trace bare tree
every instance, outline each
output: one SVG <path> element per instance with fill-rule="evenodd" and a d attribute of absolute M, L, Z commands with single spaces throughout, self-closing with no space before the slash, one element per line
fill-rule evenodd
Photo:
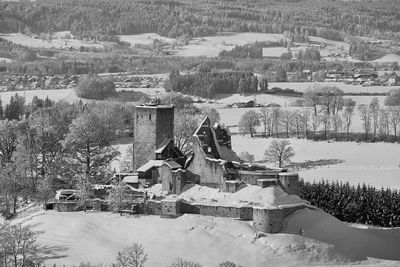
<path fill-rule="evenodd" d="M 335 133 L 336 136 L 337 134 L 337 133 L 341 131 L 342 127 L 342 120 L 340 115 L 336 114 L 331 116 L 331 122 L 333 129 L 333 130 Z"/>
<path fill-rule="evenodd" d="M 326 139 L 328 138 L 328 134 L 330 130 L 331 124 L 331 117 L 325 110 L 320 116 L 320 120 L 323 125 L 324 131 L 324 138 Z"/>
<path fill-rule="evenodd" d="M 274 128 L 275 128 L 276 137 L 277 136 L 279 136 L 279 127 L 280 123 L 281 115 L 282 112 L 280 108 L 274 108 L 272 109 L 271 118 L 271 130 L 272 128 L 271 136 L 273 136 Z"/>
<path fill-rule="evenodd" d="M 114 184 L 112 189 L 111 189 L 108 197 L 108 201 L 113 212 L 118 212 L 122 217 L 122 211 L 124 207 L 125 191 L 127 187 L 124 183 L 120 182 Z"/>
<path fill-rule="evenodd" d="M 286 136 L 286 138 L 289 138 L 290 129 L 292 125 L 293 119 L 293 113 L 289 110 L 283 110 L 281 113 L 281 120 L 285 128 Z"/>
<path fill-rule="evenodd" d="M 355 108 L 356 102 L 351 99 L 352 98 L 348 98 L 344 100 L 344 111 L 342 115 L 343 119 L 344 119 L 344 123 L 346 130 L 347 136 L 347 140 L 349 137 L 350 128 L 352 123 L 352 118 L 354 114 L 354 110 Z"/>
<path fill-rule="evenodd" d="M 290 162 L 292 157 L 295 155 L 293 148 L 290 145 L 290 141 L 288 140 L 274 139 L 271 143 L 268 149 L 264 153 L 266 161 L 272 163 L 276 164 L 281 168 L 285 164 Z"/>
<path fill-rule="evenodd" d="M 272 135 L 271 134 L 271 113 L 269 108 L 263 107 L 260 111 L 260 115 L 259 117 L 264 129 L 263 130 L 263 136 L 266 137 L 267 135 L 267 129 L 268 131 L 268 136 Z"/>
<path fill-rule="evenodd" d="M 0 258 L 4 266 L 8 266 L 9 265 L 17 267 L 18 266 L 29 266 L 41 263 L 40 249 L 36 241 L 37 237 L 37 233 L 33 232 L 28 226 L 23 226 L 19 224 L 14 225 L 8 225 L 4 227 L 0 231 Z"/>
<path fill-rule="evenodd" d="M 313 86 L 308 88 L 304 93 L 305 103 L 305 105 L 313 108 L 314 114 L 316 117 L 318 113 L 318 105 L 320 105 L 320 99 L 319 95 L 321 88 L 318 84 L 314 84 Z"/>
<path fill-rule="evenodd" d="M 369 106 L 371 117 L 372 115 L 372 120 L 373 136 L 375 139 L 379 123 L 379 108 L 380 110 L 379 102 L 378 98 L 374 97 L 374 99 L 373 97 Z"/>
<path fill-rule="evenodd" d="M 380 109 L 379 112 L 379 133 L 382 137 L 387 138 L 390 133 L 390 122 L 389 111 L 385 109 Z"/>
<path fill-rule="evenodd" d="M 313 113 L 311 118 L 311 122 L 313 130 L 313 134 L 315 135 L 321 122 L 321 120 L 320 115 Z"/>
<path fill-rule="evenodd" d="M 256 127 L 260 125 L 259 114 L 258 115 L 255 111 L 251 110 L 252 111 L 248 111 L 243 114 L 240 121 L 239 122 L 239 129 L 241 133 L 248 134 L 248 132 L 252 138 L 256 132 Z"/>
<path fill-rule="evenodd" d="M 199 263 L 194 262 L 186 260 L 180 258 L 176 258 L 172 264 L 167 267 L 201 267 L 203 266 Z"/>
<path fill-rule="evenodd" d="M 308 135 L 309 124 L 310 118 L 310 111 L 309 109 L 305 109 L 301 112 L 302 124 L 303 122 L 303 127 L 305 134 L 306 138 Z"/>
<path fill-rule="evenodd" d="M 127 247 L 122 250 L 122 251 L 118 252 L 118 254 L 116 258 L 116 265 L 120 267 L 144 267 L 148 259 L 148 257 L 144 250 L 144 248 L 141 244 L 137 243 L 133 243 L 132 246 Z"/>
<path fill-rule="evenodd" d="M 181 151 L 185 153 L 192 149 L 193 135 L 197 128 L 199 124 L 200 116 L 196 109 L 189 109 L 187 108 L 185 109 L 176 110 L 175 116 L 174 129 L 174 140 L 175 144 Z"/>
<path fill-rule="evenodd" d="M 363 126 L 365 134 L 365 138 L 368 138 L 368 135 L 370 131 L 371 125 L 371 116 L 370 109 L 364 104 L 363 104 L 359 106 L 358 109 L 359 110 L 361 119 L 363 123 Z"/>
<path fill-rule="evenodd" d="M 397 131 L 398 127 L 400 124 L 400 107 L 394 106 L 390 106 L 392 107 L 389 107 L 390 121 L 394 134 L 395 142 L 397 139 Z"/>
<path fill-rule="evenodd" d="M 297 138 L 300 138 L 300 132 L 302 128 L 303 124 L 302 123 L 302 118 L 303 114 L 299 111 L 297 110 L 293 112 L 293 120 L 295 128 L 296 128 Z"/>

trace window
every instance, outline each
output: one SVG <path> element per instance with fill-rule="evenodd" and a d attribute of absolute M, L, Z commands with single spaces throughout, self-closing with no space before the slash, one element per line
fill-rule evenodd
<path fill-rule="evenodd" d="M 149 114 L 149 119 L 151 122 L 151 114 Z"/>

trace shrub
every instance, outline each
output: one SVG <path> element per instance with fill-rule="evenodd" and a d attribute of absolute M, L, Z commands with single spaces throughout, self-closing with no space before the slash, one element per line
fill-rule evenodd
<path fill-rule="evenodd" d="M 180 258 L 176 258 L 173 263 L 167 267 L 202 267 L 202 265 L 198 263 L 189 261 Z"/>

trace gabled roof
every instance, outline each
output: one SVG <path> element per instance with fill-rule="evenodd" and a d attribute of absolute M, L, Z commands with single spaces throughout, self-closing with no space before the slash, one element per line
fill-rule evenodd
<path fill-rule="evenodd" d="M 156 151 L 154 152 L 158 154 L 158 153 L 162 153 L 168 146 L 172 141 L 173 143 L 173 139 L 169 138 L 165 138 L 158 147 Z"/>
<path fill-rule="evenodd" d="M 137 172 L 145 172 L 149 170 L 154 167 L 158 167 L 162 166 L 163 162 L 165 161 L 163 160 L 151 160 L 149 161 L 145 164 L 139 168 L 138 167 Z"/>

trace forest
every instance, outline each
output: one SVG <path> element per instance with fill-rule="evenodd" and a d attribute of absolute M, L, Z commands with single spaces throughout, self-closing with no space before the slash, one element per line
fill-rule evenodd
<path fill-rule="evenodd" d="M 377 189 L 373 187 L 365 185 L 350 186 L 349 183 L 321 181 L 310 183 L 300 179 L 300 196 L 314 205 L 343 221 L 347 222 L 388 227 L 400 227 L 400 195 L 397 190 L 385 189 Z"/>
<path fill-rule="evenodd" d="M 286 31 L 295 34 L 306 33 L 311 36 L 318 36 L 335 40 L 343 40 L 345 35 L 364 36 L 373 35 L 377 37 L 382 36 L 399 37 L 400 25 L 400 7 L 397 0 L 369 1 L 336 1 L 322 0 L 282 1 L 270 0 L 264 1 L 250 0 L 245 3 L 241 1 L 221 1 L 217 0 L 205 1 L 182 0 L 170 1 L 163 0 L 159 1 L 125 0 L 118 1 L 106 0 L 40 0 L 33 2 L 0 2 L 0 27 L 5 32 L 30 32 L 35 33 L 70 30 L 73 34 L 81 38 L 88 38 L 102 40 L 110 39 L 112 35 L 154 32 L 163 36 L 188 38 L 196 36 L 212 35 L 222 31 L 282 33 Z"/>

